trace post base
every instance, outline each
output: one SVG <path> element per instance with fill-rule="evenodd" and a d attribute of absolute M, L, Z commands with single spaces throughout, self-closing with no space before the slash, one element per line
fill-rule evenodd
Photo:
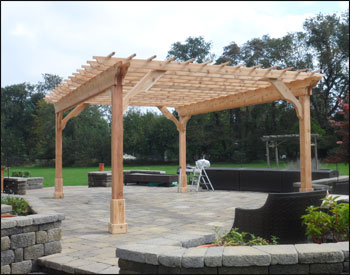
<path fill-rule="evenodd" d="M 54 194 L 54 198 L 59 199 L 60 198 L 64 198 L 64 193 L 62 192 L 55 192 Z"/>
<path fill-rule="evenodd" d="M 187 186 L 185 187 L 181 187 L 180 190 L 181 193 L 189 192 L 189 188 Z"/>
<path fill-rule="evenodd" d="M 299 192 L 307 192 L 314 191 L 314 189 L 312 188 L 301 188 L 300 187 Z"/>
<path fill-rule="evenodd" d="M 127 233 L 128 226 L 125 222 L 125 200 L 123 199 L 111 199 L 110 204 L 110 222 L 108 227 L 108 231 L 113 234 L 118 234 Z"/>
<path fill-rule="evenodd" d="M 63 179 L 61 178 L 55 178 L 55 187 L 54 198 L 64 198 L 63 187 Z"/>
<path fill-rule="evenodd" d="M 125 224 L 113 224 L 109 223 L 108 228 L 109 233 L 114 234 L 123 234 L 127 233 L 128 229 L 128 224 L 124 223 Z"/>

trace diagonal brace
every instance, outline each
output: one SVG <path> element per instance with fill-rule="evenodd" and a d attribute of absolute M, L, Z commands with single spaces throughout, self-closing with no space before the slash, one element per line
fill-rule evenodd
<path fill-rule="evenodd" d="M 166 107 L 162 106 L 163 107 L 158 106 L 158 108 L 163 114 L 166 118 L 174 122 L 179 132 L 180 130 L 181 132 L 181 125 L 179 121 L 174 117 Z"/>
<path fill-rule="evenodd" d="M 63 130 L 66 126 L 67 122 L 72 118 L 77 116 L 90 105 L 86 103 L 85 103 L 77 105 L 67 116 L 65 116 L 61 121 L 61 130 Z"/>
<path fill-rule="evenodd" d="M 295 107 L 297 115 L 299 119 L 303 119 L 303 110 L 302 106 L 299 101 L 294 95 L 288 87 L 281 81 L 277 79 L 268 79 L 268 80 L 280 94 L 285 100 L 291 103 Z"/>
<path fill-rule="evenodd" d="M 165 106 L 158 106 L 158 108 L 163 114 L 166 118 L 174 122 L 176 126 L 178 131 L 181 132 L 182 132 L 186 131 L 186 127 L 188 120 L 192 117 L 190 116 L 180 116 L 180 121 L 175 118 Z"/>
<path fill-rule="evenodd" d="M 123 112 L 127 109 L 129 102 L 130 99 L 141 92 L 145 92 L 149 90 L 165 73 L 167 71 L 163 70 L 152 70 L 147 73 L 130 91 L 123 97 Z"/>

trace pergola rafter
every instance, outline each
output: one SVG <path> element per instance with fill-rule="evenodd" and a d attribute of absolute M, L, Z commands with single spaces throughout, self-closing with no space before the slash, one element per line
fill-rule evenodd
<path fill-rule="evenodd" d="M 123 166 L 122 162 L 123 150 L 123 112 L 130 106 L 156 106 L 169 119 L 175 123 L 179 132 L 179 162 L 181 169 L 181 192 L 188 191 L 186 179 L 186 125 L 191 116 L 198 114 L 270 102 L 278 100 L 286 100 L 295 106 L 300 123 L 301 191 L 312 190 L 311 181 L 310 115 L 310 100 L 311 90 L 322 77 L 319 71 L 309 72 L 305 69 L 293 71 L 291 67 L 280 70 L 275 66 L 263 69 L 261 64 L 251 67 L 247 67 L 243 64 L 228 66 L 229 62 L 217 65 L 210 65 L 211 60 L 201 64 L 195 64 L 193 58 L 183 62 L 175 62 L 175 56 L 165 61 L 155 61 L 155 55 L 145 59 L 135 59 L 136 53 L 126 58 L 115 58 L 114 52 L 106 56 L 94 56 L 92 61 L 87 61 L 88 65 L 84 65 L 70 76 L 44 99 L 54 105 L 56 113 L 56 165 L 55 198 L 63 198 L 62 159 L 62 131 L 70 118 L 76 116 L 90 104 L 107 105 L 112 105 L 112 186 L 111 217 L 109 227 L 110 233 L 124 233 L 128 230 L 125 221 L 125 208 L 123 194 Z M 179 115 L 179 119 L 175 118 L 166 107 L 175 107 Z M 63 112 L 74 108 L 68 115 L 63 118 Z"/>

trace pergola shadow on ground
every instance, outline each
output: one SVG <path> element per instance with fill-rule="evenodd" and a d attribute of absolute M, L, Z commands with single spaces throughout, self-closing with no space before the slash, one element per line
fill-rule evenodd
<path fill-rule="evenodd" d="M 154 56 L 147 59 L 134 59 L 136 53 L 127 58 L 115 58 L 112 53 L 107 56 L 94 56 L 95 61 L 90 61 L 45 97 L 46 101 L 54 104 L 56 115 L 56 161 L 55 198 L 64 198 L 62 171 L 62 132 L 69 120 L 78 115 L 90 104 L 112 104 L 112 193 L 109 229 L 110 233 L 127 233 L 127 226 L 125 219 L 125 203 L 123 191 L 123 114 L 128 106 L 156 106 L 169 119 L 175 123 L 179 133 L 179 166 L 182 167 L 179 181 L 181 185 L 180 192 L 188 192 L 186 172 L 186 125 L 191 116 L 198 114 L 270 102 L 278 100 L 285 100 L 294 105 L 299 121 L 301 191 L 312 191 L 311 174 L 310 98 L 312 89 L 323 76 L 319 71 L 309 72 L 305 69 L 294 71 L 290 68 L 278 70 L 276 66 L 263 69 L 261 64 L 253 67 L 244 67 L 244 64 L 229 67 L 227 62 L 219 65 L 210 65 L 211 61 L 200 64 L 193 64 L 194 58 L 184 62 L 174 62 L 175 57 L 165 61 L 156 61 Z M 176 109 L 180 119 L 175 118 L 169 111 L 168 106 Z M 63 112 L 72 109 L 64 118 Z"/>

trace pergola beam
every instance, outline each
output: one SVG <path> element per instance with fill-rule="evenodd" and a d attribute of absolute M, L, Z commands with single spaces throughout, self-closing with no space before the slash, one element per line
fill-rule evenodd
<path fill-rule="evenodd" d="M 222 64 L 217 65 L 203 66 L 203 64 L 191 63 L 188 64 L 184 63 L 172 62 L 172 58 L 166 61 L 154 61 L 150 62 L 146 60 L 138 59 L 134 59 L 130 61 L 134 69 L 141 69 L 143 68 L 151 70 L 181 71 L 191 73 L 204 73 L 208 75 L 213 74 L 246 76 L 248 75 L 251 77 L 264 77 L 277 78 L 282 76 L 281 73 L 285 77 L 289 77 L 293 80 L 297 72 L 289 71 L 291 68 L 287 68 L 283 70 L 256 69 L 249 75 L 252 69 L 248 67 L 241 67 L 241 65 L 235 66 L 226 66 L 222 67 Z M 97 62 L 91 61 L 87 62 L 90 64 L 102 64 L 110 66 L 119 61 L 126 61 L 126 58 L 115 58 L 113 57 L 107 60 L 102 56 L 94 56 L 93 58 L 97 60 Z M 311 72 L 306 74 L 307 76 L 312 76 Z M 298 77 L 302 76 L 300 73 Z M 269 73 L 266 75 L 265 73 Z M 305 77 L 306 75 L 302 75 Z"/>
<path fill-rule="evenodd" d="M 55 103 L 55 109 L 56 113 L 62 111 L 66 110 L 73 106 L 77 105 L 103 92 L 114 84 L 114 75 L 118 72 L 121 62 L 118 62 L 112 66 L 102 73 L 92 78 L 77 88 L 75 91 L 68 94 L 62 99 Z"/>
<path fill-rule="evenodd" d="M 284 98 L 273 86 L 269 86 L 271 87 L 257 89 L 220 97 L 213 99 L 206 100 L 199 103 L 192 104 L 183 106 L 177 108 L 180 114 L 184 116 L 187 115 L 193 115 L 235 108 L 246 106 L 259 104 L 276 101 L 277 100 L 284 100 Z M 312 79 L 301 81 L 296 81 L 285 84 L 292 92 L 294 96 L 300 96 L 306 93 L 305 87 L 308 87 L 315 84 Z"/>

